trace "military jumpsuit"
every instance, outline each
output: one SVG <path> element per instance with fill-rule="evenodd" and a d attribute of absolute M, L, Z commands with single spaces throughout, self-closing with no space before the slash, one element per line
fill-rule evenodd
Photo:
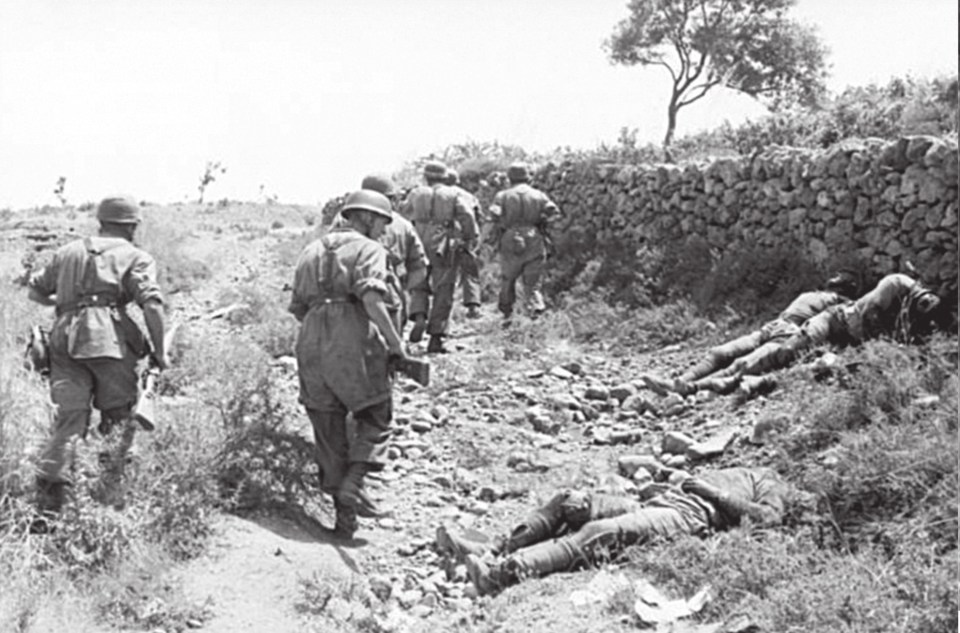
<path fill-rule="evenodd" d="M 498 301 L 498 309 L 506 316 L 511 316 L 516 298 L 516 281 L 521 278 L 524 284 L 526 309 L 535 315 L 545 309 L 541 288 L 547 255 L 547 250 L 544 235 L 549 225 L 559 214 L 559 209 L 547 195 L 526 183 L 520 183 L 496 194 L 490 209 L 490 215 L 498 241 L 501 271 L 501 285 Z"/>
<path fill-rule="evenodd" d="M 368 316 L 361 298 L 371 290 L 387 297 L 389 280 L 388 255 L 384 246 L 348 226 L 334 229 L 305 248 L 297 263 L 289 311 L 301 322 L 296 348 L 300 388 L 300 400 L 306 409 L 314 430 L 322 490 L 335 496 L 351 463 L 367 463 L 372 471 L 384 468 L 392 415 L 391 383 L 388 374 L 388 348 L 383 336 Z M 348 411 L 353 413 L 357 431 L 351 436 L 346 422 Z"/>
<path fill-rule="evenodd" d="M 799 333 L 804 323 L 833 306 L 850 301 L 834 291 L 819 290 L 802 293 L 794 299 L 778 317 L 764 324 L 760 329 L 711 349 L 706 359 L 683 374 L 679 379 L 691 382 L 717 372 L 718 377 L 746 374 L 756 375 L 773 369 L 776 352 L 784 341 Z"/>
<path fill-rule="evenodd" d="M 472 248 L 462 247 L 457 257 L 457 273 L 462 291 L 462 304 L 466 307 L 478 307 L 481 302 L 481 291 L 479 275 L 480 268 L 479 243 Z M 478 199 L 468 191 L 457 185 L 451 186 L 462 196 L 471 210 L 477 224 L 477 234 L 480 235 L 481 211 Z"/>
<path fill-rule="evenodd" d="M 408 294 L 407 279 L 410 274 L 427 267 L 428 262 L 422 241 L 412 223 L 398 213 L 393 213 L 393 219 L 385 228 L 378 241 L 388 250 L 388 267 L 391 273 L 388 282 L 388 295 L 384 301 L 398 331 L 402 336 L 403 328 L 408 319 L 410 301 Z M 339 212 L 332 223 L 332 228 L 341 228 L 347 225 L 346 221 Z"/>
<path fill-rule="evenodd" d="M 644 543 L 657 537 L 668 538 L 683 534 L 704 535 L 713 530 L 724 530 L 739 524 L 744 515 L 766 526 L 782 522 L 786 503 L 794 491 L 773 470 L 766 468 L 727 468 L 705 474 L 700 479 L 723 493 L 725 501 L 720 503 L 674 487 L 644 503 L 632 497 L 565 491 L 555 496 L 512 531 L 503 548 L 508 555 L 499 565 L 499 582 L 509 584 L 530 576 L 543 576 L 554 572 L 567 571 L 586 564 L 597 564 L 618 557 L 629 546 Z"/>
<path fill-rule="evenodd" d="M 57 250 L 49 264 L 30 279 L 29 287 L 45 297 L 55 295 L 56 317 L 50 334 L 51 396 L 57 410 L 53 432 L 42 450 L 38 478 L 50 482 L 70 482 L 67 448 L 71 439 L 85 435 L 89 423 L 92 403 L 107 420 L 114 422 L 128 420 L 136 404 L 139 390 L 137 364 L 148 352 L 147 339 L 127 313 L 126 307 L 131 301 L 141 306 L 150 301 L 163 301 L 157 278 L 156 263 L 150 255 L 121 237 L 96 236 L 70 242 Z"/>
<path fill-rule="evenodd" d="M 463 256 L 464 251 L 475 251 L 478 238 L 478 230 L 476 218 L 468 203 L 453 187 L 442 184 L 420 185 L 411 191 L 401 208 L 401 213 L 413 223 L 423 243 L 429 262 L 429 271 L 427 280 L 419 286 L 411 289 L 410 317 L 428 313 L 427 333 L 432 336 L 446 336 L 457 280 L 458 262 Z M 431 293 L 433 297 L 432 309 L 429 302 Z"/>

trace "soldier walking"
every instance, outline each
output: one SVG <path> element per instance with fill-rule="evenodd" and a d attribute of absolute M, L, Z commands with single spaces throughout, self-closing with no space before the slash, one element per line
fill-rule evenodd
<path fill-rule="evenodd" d="M 444 184 L 447 168 L 443 163 L 432 161 L 425 165 L 424 174 L 425 184 L 412 190 L 401 207 L 401 214 L 410 219 L 419 233 L 429 260 L 427 283 L 411 289 L 411 317 L 414 323 L 410 336 L 410 342 L 420 342 L 425 331 L 430 335 L 427 353 L 446 353 L 443 341 L 447 334 L 457 276 L 457 260 L 462 249 L 475 250 L 478 237 L 476 220 L 466 201 L 451 187 Z M 433 296 L 432 307 L 429 299 Z"/>
<path fill-rule="evenodd" d="M 462 245 L 456 257 L 457 274 L 462 292 L 462 303 L 467 310 L 466 317 L 472 319 L 480 318 L 479 308 L 481 301 L 481 292 L 479 274 L 480 267 L 479 240 L 473 248 Z M 471 210 L 477 223 L 478 236 L 480 234 L 481 216 L 480 204 L 476 196 L 460 186 L 459 173 L 450 167 L 447 171 L 446 184 L 454 188 L 464 199 Z"/>
<path fill-rule="evenodd" d="M 140 204 L 128 197 L 104 198 L 96 210 L 100 227 L 98 235 L 76 240 L 57 249 L 50 263 L 29 280 L 29 299 L 55 308 L 55 319 L 49 339 L 51 397 L 57 409 L 53 430 L 42 450 L 37 481 L 37 506 L 43 518 L 35 526 L 41 530 L 48 528 L 47 520 L 60 512 L 71 482 L 68 444 L 77 437 L 86 436 L 93 406 L 101 413 L 100 432 L 110 437 L 114 428 L 120 428 L 117 448 L 100 456 L 105 468 L 101 491 L 102 501 L 120 509 L 124 504 L 122 485 L 124 465 L 137 425 L 133 416 L 139 389 L 138 361 L 150 353 L 160 370 L 168 366 L 164 340 L 163 300 L 157 280 L 156 262 L 150 255 L 131 243 L 141 220 Z M 131 301 L 141 307 L 150 342 L 126 312 Z"/>
<path fill-rule="evenodd" d="M 378 240 L 388 250 L 388 265 L 391 274 L 388 285 L 387 309 L 394 321 L 398 332 L 401 336 L 409 315 L 409 293 L 412 288 L 422 287 L 427 275 L 428 260 L 420 237 L 411 222 L 395 211 L 390 222 Z M 385 174 L 372 174 L 363 178 L 360 188 L 378 192 L 387 197 L 391 204 L 391 208 L 395 209 L 398 203 L 399 190 L 393 180 Z M 348 224 L 340 212 L 332 223 L 332 227 L 340 227 Z"/>
<path fill-rule="evenodd" d="M 402 342 L 387 309 L 389 273 L 387 249 L 377 241 L 393 218 L 390 202 L 383 194 L 370 190 L 359 190 L 349 195 L 341 212 L 347 225 L 333 229 L 304 249 L 297 264 L 289 310 L 301 323 L 296 349 L 301 398 L 313 427 L 322 489 L 333 496 L 336 512 L 335 533 L 350 539 L 357 528 L 358 517 L 373 518 L 383 515 L 366 493 L 364 480 L 369 472 L 381 470 L 385 465 L 387 441 L 391 431 L 392 399 L 389 364 L 405 358 Z M 352 413 L 357 427 L 348 432 L 347 413 Z"/>
<path fill-rule="evenodd" d="M 499 250 L 501 269 L 501 286 L 497 305 L 507 324 L 512 314 L 516 296 L 516 281 L 522 278 L 525 294 L 525 305 L 529 314 L 535 318 L 546 309 L 541 291 L 542 279 L 550 245 L 549 226 L 559 215 L 559 209 L 547 195 L 529 184 L 531 176 L 529 166 L 524 163 L 515 163 L 508 168 L 507 176 L 511 186 L 497 193 L 490 208 L 490 215 L 494 228 L 491 234 Z"/>

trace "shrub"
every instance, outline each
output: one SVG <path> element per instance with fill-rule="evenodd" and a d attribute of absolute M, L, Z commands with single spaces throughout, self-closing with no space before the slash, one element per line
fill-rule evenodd
<path fill-rule="evenodd" d="M 195 290 L 199 283 L 210 278 L 212 273 L 207 263 L 194 258 L 187 254 L 185 243 L 189 238 L 189 231 L 183 226 L 163 218 L 163 214 L 177 212 L 170 209 L 151 208 L 146 210 L 143 221 L 137 235 L 137 243 L 156 259 L 160 284 L 165 293 L 175 293 Z"/>

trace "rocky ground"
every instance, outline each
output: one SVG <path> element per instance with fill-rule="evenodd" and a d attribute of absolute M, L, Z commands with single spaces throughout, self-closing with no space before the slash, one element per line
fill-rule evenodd
<path fill-rule="evenodd" d="M 651 352 L 610 351 L 608 344 L 580 345 L 563 334 L 563 318 L 551 316 L 536 324 L 521 317 L 512 329 L 503 330 L 492 305 L 487 304 L 480 319 L 468 321 L 457 307 L 448 344 L 451 354 L 430 356 L 433 382 L 426 389 L 401 376 L 395 389 L 395 434 L 390 447 L 391 464 L 373 483 L 373 495 L 394 512 L 391 518 L 363 522 L 354 542 L 338 542 L 322 527 L 333 525 L 332 509 L 327 499 L 313 499 L 296 521 L 268 514 L 224 518 L 213 550 L 187 567 L 183 576 L 193 599 L 209 607 L 202 628 L 213 631 L 262 630 L 262 622 L 271 621 L 271 631 L 326 630 L 335 622 L 343 630 L 362 630 L 365 616 L 387 631 L 485 627 L 494 601 L 510 601 L 510 592 L 500 599 L 478 598 L 464 571 L 439 554 L 433 540 L 441 523 L 478 538 L 503 533 L 527 512 L 565 486 L 628 491 L 637 484 L 618 473 L 618 458 L 628 454 L 654 453 L 674 467 L 753 463 L 764 458 L 762 444 L 752 442 L 757 424 L 769 426 L 783 406 L 776 394 L 740 404 L 731 397 L 661 397 L 643 389 L 641 373 L 679 368 L 698 358 L 716 332 L 694 341 Z M 269 235 L 237 244 L 236 236 L 216 236 L 221 253 L 235 253 L 232 265 L 223 266 L 201 290 L 176 299 L 173 320 L 217 311 L 223 288 L 246 278 L 279 287 L 291 273 L 276 262 L 274 244 L 289 237 Z M 524 598 L 525 606 L 500 615 L 499 630 L 547 630 L 579 617 L 578 630 L 590 630 L 592 620 L 565 595 L 585 588 L 597 571 L 586 571 L 530 584 L 556 587 L 547 595 Z M 295 360 L 281 356 L 275 366 L 275 384 L 295 409 L 296 391 Z M 203 327 L 223 332 L 233 329 L 229 319 L 208 319 Z M 309 438 L 309 424 L 302 413 L 290 422 Z M 349 598 L 369 601 L 369 591 L 375 598 L 368 608 L 358 611 Z M 609 618 L 599 617 L 596 630 L 610 630 Z M 411 345 L 411 354 L 424 355 L 423 345 Z"/>
<path fill-rule="evenodd" d="M 424 388 L 401 376 L 395 388 L 395 434 L 390 443 L 391 462 L 372 484 L 373 496 L 394 513 L 390 518 L 362 522 L 354 541 L 343 542 L 331 536 L 332 505 L 319 494 L 294 507 L 220 515 L 214 522 L 214 534 L 205 553 L 175 569 L 172 576 L 197 609 L 188 626 L 207 631 L 612 631 L 637 629 L 637 619 L 609 609 L 610 600 L 628 567 L 582 571 L 529 581 L 493 597 L 479 597 L 460 567 L 445 558 L 435 547 L 435 530 L 442 524 L 477 538 L 502 534 L 534 507 L 565 487 L 628 492 L 639 483 L 621 473 L 617 460 L 628 454 L 649 454 L 676 468 L 764 464 L 773 458 L 766 440 L 784 426 L 804 398 L 817 398 L 815 383 L 790 379 L 811 374 L 808 366 L 780 373 L 778 389 L 743 401 L 734 396 L 661 397 L 643 388 L 642 373 L 678 370 L 699 359 L 705 348 L 736 333 L 707 326 L 699 336 L 666 348 L 642 351 L 612 347 L 601 331 L 590 344 L 573 341 L 568 317 L 554 312 L 536 323 L 522 318 L 506 330 L 489 302 L 479 320 L 467 320 L 458 305 L 454 316 L 448 354 L 431 356 L 431 385 Z M 258 217 L 225 225 L 225 215 L 191 215 L 181 247 L 194 257 L 216 262 L 209 277 L 191 289 L 170 293 L 170 318 L 214 337 L 235 338 L 256 325 L 229 316 L 246 308 L 241 286 L 258 286 L 278 291 L 291 279 L 294 255 L 316 229 L 304 225 L 298 212 L 287 210 L 286 226 Z M 24 259 L 92 228 L 88 217 L 55 222 L 41 218 L 5 224 L 3 257 Z M 276 355 L 271 369 L 274 388 L 289 409 L 289 427 L 310 438 L 309 423 L 296 403 L 296 364 L 290 356 Z M 182 403 L 161 399 L 161 414 L 172 415 Z M 714 628 L 676 628 L 668 630 L 718 630 Z M 417 344 L 410 353 L 425 354 Z"/>

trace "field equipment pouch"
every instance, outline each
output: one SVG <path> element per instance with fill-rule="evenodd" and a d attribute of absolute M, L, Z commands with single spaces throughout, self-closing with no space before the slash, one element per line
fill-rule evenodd
<path fill-rule="evenodd" d="M 49 334 L 48 330 L 37 325 L 35 325 L 31 328 L 28 342 L 26 347 L 24 361 L 24 367 L 29 370 L 36 371 L 45 376 L 49 375 L 50 371 Z"/>

